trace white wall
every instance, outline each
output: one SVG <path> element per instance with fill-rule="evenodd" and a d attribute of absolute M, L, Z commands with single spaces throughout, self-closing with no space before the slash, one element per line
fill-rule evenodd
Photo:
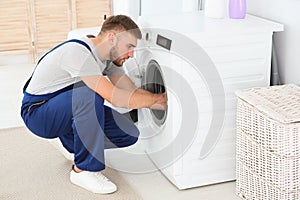
<path fill-rule="evenodd" d="M 138 17 L 140 13 L 140 0 L 112 0 L 113 14 L 122 14 L 130 16 L 133 20 L 137 20 Z"/>
<path fill-rule="evenodd" d="M 300 0 L 249 0 L 247 7 L 247 12 L 258 16 L 282 23 L 284 26 L 284 32 L 279 33 L 275 33 L 274 37 L 275 45 L 277 51 L 280 74 L 283 83 L 295 83 L 300 85 L 300 20 Z"/>
<path fill-rule="evenodd" d="M 281 78 L 282 83 L 295 83 L 300 85 L 300 20 L 300 0 L 247 0 L 247 13 L 275 21 L 284 24 L 284 32 L 276 33 L 274 34 L 274 38 L 275 46 L 277 51 L 279 70 Z M 205 2 L 210 0 L 203 0 L 203 6 Z"/>
<path fill-rule="evenodd" d="M 177 13 L 186 12 L 190 12 L 194 11 L 198 9 L 198 1 L 202 1 L 200 0 L 112 0 L 113 8 L 113 13 L 116 14 L 125 14 L 131 16 L 136 21 L 139 14 L 145 15 L 149 15 Z M 141 11 L 139 10 L 141 7 Z"/>
<path fill-rule="evenodd" d="M 198 9 L 198 0 L 141 0 L 141 14 L 143 15 L 164 14 L 177 13 L 186 12 L 190 12 L 195 10 Z"/>

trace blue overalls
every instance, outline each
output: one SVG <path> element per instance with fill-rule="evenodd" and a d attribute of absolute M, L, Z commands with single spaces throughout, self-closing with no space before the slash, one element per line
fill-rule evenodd
<path fill-rule="evenodd" d="M 31 79 L 31 77 L 25 85 L 23 90 L 24 96 L 22 102 L 21 115 L 26 125 L 30 131 L 39 136 L 45 138 L 54 138 L 59 137 L 63 145 L 67 150 L 75 155 L 74 161 L 76 166 L 80 169 L 87 171 L 100 171 L 105 168 L 104 155 L 104 149 L 129 146 L 133 144 L 137 141 L 139 134 L 137 127 L 128 118 L 114 110 L 104 105 L 104 99 L 99 95 L 89 88 L 82 82 L 74 84 L 53 93 L 42 95 L 34 95 L 30 94 L 25 91 Z M 81 40 L 69 40 L 53 48 L 48 53 L 62 45 L 68 42 L 76 42 L 82 44 L 91 51 L 90 47 Z M 38 63 L 47 55 L 45 54 Z"/>

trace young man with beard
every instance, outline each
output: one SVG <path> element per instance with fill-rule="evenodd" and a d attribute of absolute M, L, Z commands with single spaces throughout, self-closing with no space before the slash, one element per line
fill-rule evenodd
<path fill-rule="evenodd" d="M 104 100 L 109 101 L 113 106 L 134 109 L 139 108 L 166 109 L 166 94 L 154 94 L 136 87 L 125 74 L 122 65 L 127 59 L 133 57 L 134 49 L 137 45 L 137 40 L 141 38 L 141 32 L 138 27 L 129 17 L 122 15 L 108 17 L 103 24 L 100 33 L 95 37 L 85 37 L 79 40 L 71 40 L 57 46 L 44 55 L 39 61 L 33 74 L 24 87 L 24 97 L 22 103 L 21 115 L 29 130 L 40 137 L 52 139 L 58 137 L 66 151 L 73 154 L 74 163 L 70 175 L 71 182 L 92 192 L 105 194 L 117 191 L 117 186 L 100 173 L 105 168 L 104 155 L 104 149 L 109 148 L 130 146 L 138 140 L 139 132 L 133 123 L 121 114 L 104 104 Z"/>

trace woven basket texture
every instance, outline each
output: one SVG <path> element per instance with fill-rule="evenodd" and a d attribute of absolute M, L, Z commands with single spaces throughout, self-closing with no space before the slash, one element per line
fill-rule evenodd
<path fill-rule="evenodd" d="M 236 150 L 237 174 L 236 191 L 238 195 L 244 199 L 279 200 L 293 200 L 300 199 L 300 87 L 293 84 L 288 85 L 257 88 L 253 88 L 236 92 L 238 98 L 237 107 L 237 135 L 236 142 L 237 146 Z"/>

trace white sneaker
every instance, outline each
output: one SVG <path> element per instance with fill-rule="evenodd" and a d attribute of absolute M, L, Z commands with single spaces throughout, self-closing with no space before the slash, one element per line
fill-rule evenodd
<path fill-rule="evenodd" d="M 62 144 L 59 138 L 55 138 L 53 139 L 49 139 L 49 142 L 58 150 L 63 154 L 65 158 L 71 161 L 74 161 L 74 154 L 69 152 Z"/>
<path fill-rule="evenodd" d="M 106 177 L 100 172 L 95 172 L 83 171 L 78 173 L 73 170 L 72 170 L 70 174 L 70 179 L 72 183 L 81 187 L 94 193 L 105 194 L 113 193 L 117 190 L 117 186 Z"/>

